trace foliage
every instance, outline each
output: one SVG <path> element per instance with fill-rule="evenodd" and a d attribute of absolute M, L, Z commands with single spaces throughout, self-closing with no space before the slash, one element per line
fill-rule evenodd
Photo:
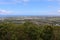
<path fill-rule="evenodd" d="M 27 22 L 23 24 L 19 24 L 18 26 L 18 24 L 10 23 L 1 23 L 0 26 L 0 40 L 50 40 L 52 38 L 53 32 L 53 28 L 50 26 L 44 26 L 44 27 L 31 22 L 28 22 L 27 20 Z"/>
<path fill-rule="evenodd" d="M 44 26 L 44 28 L 40 36 L 43 40 L 52 40 L 53 34 L 53 28 L 50 26 Z"/>

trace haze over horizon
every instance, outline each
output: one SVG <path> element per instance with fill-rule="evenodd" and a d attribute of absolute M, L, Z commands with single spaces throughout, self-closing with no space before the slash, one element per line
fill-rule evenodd
<path fill-rule="evenodd" d="M 16 16 L 21 15 L 39 15 L 37 16 L 41 15 L 40 16 L 44 15 L 47 16 L 45 15 L 50 16 L 48 15 L 56 16 L 60 16 L 60 0 L 0 0 L 0 16 L 3 15 L 9 16 L 10 15 L 18 15 Z"/>

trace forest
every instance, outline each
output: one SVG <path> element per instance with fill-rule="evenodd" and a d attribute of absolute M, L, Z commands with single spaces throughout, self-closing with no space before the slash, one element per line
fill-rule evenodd
<path fill-rule="evenodd" d="M 21 24 L 17 24 L 10 22 L 12 23 L 5 23 L 7 22 L 1 23 L 0 24 L 0 40 L 60 40 L 60 33 L 59 29 L 60 31 L 60 26 L 46 25 L 38 25 L 34 23 L 27 21 L 25 23 Z"/>

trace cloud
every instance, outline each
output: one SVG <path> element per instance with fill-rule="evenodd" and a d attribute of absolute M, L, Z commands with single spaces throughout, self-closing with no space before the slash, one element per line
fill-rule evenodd
<path fill-rule="evenodd" d="M 23 0 L 23 2 L 29 2 L 29 0 Z"/>
<path fill-rule="evenodd" d="M 0 14 L 8 14 L 12 13 L 12 11 L 2 10 L 0 10 Z"/>
<path fill-rule="evenodd" d="M 60 0 L 47 0 L 53 2 L 58 2 L 56 3 L 60 4 Z"/>
<path fill-rule="evenodd" d="M 28 0 L 12 0 L 8 1 L 2 0 L 4 1 L 0 1 L 0 4 L 13 4 L 22 3 L 26 3 L 30 1 Z"/>
<path fill-rule="evenodd" d="M 57 10 L 58 13 L 60 13 L 60 10 Z"/>
<path fill-rule="evenodd" d="M 50 1 L 55 1 L 53 0 L 47 0 Z"/>
<path fill-rule="evenodd" d="M 9 1 L 5 0 L 7 1 L 4 0 L 2 1 L 0 1 L 0 4 L 15 4 L 19 3 L 22 4 L 27 3 L 31 1 L 35 2 L 44 1 L 53 1 L 54 2 L 55 1 L 59 3 L 60 3 L 60 0 L 7 0 Z"/>
<path fill-rule="evenodd" d="M 50 5 L 49 4 L 48 8 L 54 8 L 54 6 Z"/>
<path fill-rule="evenodd" d="M 0 2 L 0 4 L 17 4 L 14 2 Z"/>

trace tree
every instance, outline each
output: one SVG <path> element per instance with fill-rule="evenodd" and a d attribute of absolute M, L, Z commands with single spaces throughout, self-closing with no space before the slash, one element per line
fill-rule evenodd
<path fill-rule="evenodd" d="M 52 27 L 47 25 L 48 26 L 44 26 L 44 28 L 40 36 L 43 40 L 51 40 L 53 36 L 53 28 Z"/>
<path fill-rule="evenodd" d="M 28 36 L 29 40 L 39 40 L 40 39 L 39 34 L 40 36 L 40 29 L 38 25 L 31 22 L 26 22 L 25 24 L 24 22 L 25 29 L 24 27 L 24 31 Z"/>

